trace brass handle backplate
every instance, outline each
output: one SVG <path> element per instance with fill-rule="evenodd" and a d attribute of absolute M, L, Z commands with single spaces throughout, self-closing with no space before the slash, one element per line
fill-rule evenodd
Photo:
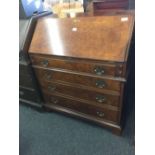
<path fill-rule="evenodd" d="M 97 80 L 96 82 L 96 86 L 99 88 L 103 88 L 107 85 L 106 84 L 103 80 Z"/>
<path fill-rule="evenodd" d="M 44 67 L 47 67 L 49 63 L 48 60 L 44 59 L 46 60 L 42 60 L 41 63 Z"/>
<path fill-rule="evenodd" d="M 99 95 L 97 96 L 96 97 L 97 102 L 101 103 L 105 102 L 106 99 L 105 96 Z"/>
<path fill-rule="evenodd" d="M 57 88 L 54 86 L 48 86 L 48 90 L 51 91 L 53 91 Z"/>
<path fill-rule="evenodd" d="M 97 111 L 97 115 L 100 117 L 104 117 L 106 115 L 102 112 Z"/>
<path fill-rule="evenodd" d="M 52 97 L 51 100 L 52 103 L 57 104 L 59 102 L 58 99 Z"/>
<path fill-rule="evenodd" d="M 101 75 L 105 74 L 105 71 L 103 67 L 98 66 L 94 68 L 94 72 L 98 75 Z"/>
<path fill-rule="evenodd" d="M 45 75 L 45 79 L 48 80 L 50 80 L 52 77 L 51 73 L 46 73 Z"/>

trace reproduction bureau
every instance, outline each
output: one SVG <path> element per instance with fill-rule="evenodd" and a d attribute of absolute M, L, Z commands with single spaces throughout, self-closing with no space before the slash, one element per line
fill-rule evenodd
<path fill-rule="evenodd" d="M 33 36 L 29 50 L 29 54 L 34 71 L 37 78 L 45 101 L 44 106 L 48 109 L 57 111 L 94 122 L 102 126 L 110 129 L 115 133 L 120 134 L 122 129 L 122 121 L 123 117 L 122 113 L 125 97 L 125 87 L 130 66 L 129 50 L 134 24 L 134 12 L 127 12 L 123 15 L 99 16 L 82 16 L 74 18 L 66 18 L 64 19 L 48 17 L 41 19 L 39 19 Z"/>

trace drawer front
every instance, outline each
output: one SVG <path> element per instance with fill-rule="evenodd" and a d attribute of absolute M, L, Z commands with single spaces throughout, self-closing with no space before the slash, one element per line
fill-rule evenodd
<path fill-rule="evenodd" d="M 128 6 L 128 1 L 123 1 L 119 0 L 121 1 L 109 1 L 97 2 L 93 2 L 93 6 L 95 11 L 106 9 L 113 9 L 122 8 L 120 9 L 124 8 L 127 8 Z"/>
<path fill-rule="evenodd" d="M 89 73 L 91 74 L 103 76 L 103 75 L 114 76 L 122 76 L 123 72 L 123 66 L 120 62 L 120 64 L 104 63 L 99 63 L 90 61 L 80 60 L 67 59 L 49 58 L 45 57 L 31 56 L 31 59 L 33 63 L 33 65 L 35 65 L 43 67 L 53 68 L 69 70 L 79 72 Z"/>
<path fill-rule="evenodd" d="M 41 103 L 41 100 L 39 94 L 34 90 L 25 89 L 20 87 L 19 90 L 19 98 L 30 101 L 34 102 Z"/>
<path fill-rule="evenodd" d="M 73 97 L 86 100 L 90 102 L 92 102 L 96 104 L 97 105 L 110 105 L 119 107 L 120 106 L 119 101 L 119 96 L 114 95 L 110 95 L 96 92 L 88 90 L 81 88 L 79 88 L 62 84 L 55 83 L 51 82 L 47 82 L 41 81 L 41 85 L 43 89 L 44 90 L 49 93 L 53 94 L 54 93 L 59 93 Z"/>
<path fill-rule="evenodd" d="M 109 79 L 101 78 L 98 77 L 98 78 L 95 77 L 82 75 L 71 73 L 53 70 L 41 69 L 35 68 L 35 71 L 38 78 L 47 81 L 54 81 L 52 80 L 59 82 L 64 82 L 71 83 L 79 85 L 83 85 L 84 86 L 96 88 L 102 90 L 104 89 L 109 90 L 115 91 L 119 92 L 120 90 L 120 84 L 122 84 L 118 81 L 113 80 Z"/>
<path fill-rule="evenodd" d="M 98 119 L 106 120 L 118 123 L 119 111 L 111 110 L 103 108 L 99 108 L 95 106 L 89 105 L 88 104 L 73 100 L 74 99 L 70 99 L 54 95 L 44 94 L 44 97 L 47 103 L 47 104 L 51 104 L 52 106 L 52 104 L 56 105 L 73 110 L 77 112 L 80 112 L 85 114 L 90 115 Z"/>
<path fill-rule="evenodd" d="M 34 88 L 34 86 L 32 78 L 28 75 L 19 75 L 19 85 L 25 87 L 29 87 L 27 88 L 31 87 L 29 88 Z"/>
<path fill-rule="evenodd" d="M 19 67 L 19 74 L 22 75 L 31 75 L 32 74 L 31 70 L 31 66 L 30 65 L 26 65 L 20 64 Z"/>

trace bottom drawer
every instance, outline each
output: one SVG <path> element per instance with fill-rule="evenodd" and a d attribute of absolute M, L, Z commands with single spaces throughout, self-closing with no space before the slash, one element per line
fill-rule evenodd
<path fill-rule="evenodd" d="M 41 101 L 39 94 L 34 90 L 27 89 L 23 88 L 20 87 L 19 90 L 19 98 L 30 101 L 39 103 L 40 105 Z"/>
<path fill-rule="evenodd" d="M 20 74 L 19 77 L 19 85 L 25 87 L 29 87 L 33 88 L 34 86 L 32 79 L 29 75 L 24 75 Z"/>
<path fill-rule="evenodd" d="M 47 104 L 51 104 L 52 106 L 52 104 L 56 105 L 73 110 L 77 112 L 78 112 L 90 115 L 98 119 L 100 119 L 110 121 L 117 123 L 119 123 L 118 121 L 119 115 L 119 111 L 115 110 L 112 110 L 104 108 L 100 108 L 95 106 L 89 105 L 87 103 L 83 103 L 79 101 L 77 101 L 73 99 L 71 99 L 64 97 L 60 96 L 62 97 L 56 95 L 52 95 L 46 94 L 44 92 L 44 98 L 47 103 Z"/>

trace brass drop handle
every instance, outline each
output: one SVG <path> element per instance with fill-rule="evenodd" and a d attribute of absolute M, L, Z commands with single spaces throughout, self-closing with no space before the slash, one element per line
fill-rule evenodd
<path fill-rule="evenodd" d="M 96 97 L 97 102 L 101 103 L 105 102 L 106 99 L 105 96 L 99 95 L 97 96 Z"/>
<path fill-rule="evenodd" d="M 48 86 L 48 90 L 51 91 L 55 91 L 56 87 L 54 86 Z"/>
<path fill-rule="evenodd" d="M 51 102 L 55 104 L 57 104 L 59 101 L 55 98 L 51 98 Z"/>
<path fill-rule="evenodd" d="M 53 76 L 49 73 L 48 72 L 45 76 L 46 80 L 50 80 L 52 77 Z"/>
<path fill-rule="evenodd" d="M 104 117 L 105 114 L 102 112 L 97 111 L 97 115 L 100 117 Z"/>
<path fill-rule="evenodd" d="M 41 63 L 44 67 L 47 67 L 49 63 L 48 60 L 44 59 L 46 60 L 42 60 Z"/>
<path fill-rule="evenodd" d="M 96 82 L 96 86 L 99 88 L 103 88 L 107 85 L 106 84 L 103 80 L 97 80 Z"/>
<path fill-rule="evenodd" d="M 94 68 L 94 72 L 98 75 L 103 75 L 105 72 L 104 68 L 99 66 L 98 66 Z"/>

